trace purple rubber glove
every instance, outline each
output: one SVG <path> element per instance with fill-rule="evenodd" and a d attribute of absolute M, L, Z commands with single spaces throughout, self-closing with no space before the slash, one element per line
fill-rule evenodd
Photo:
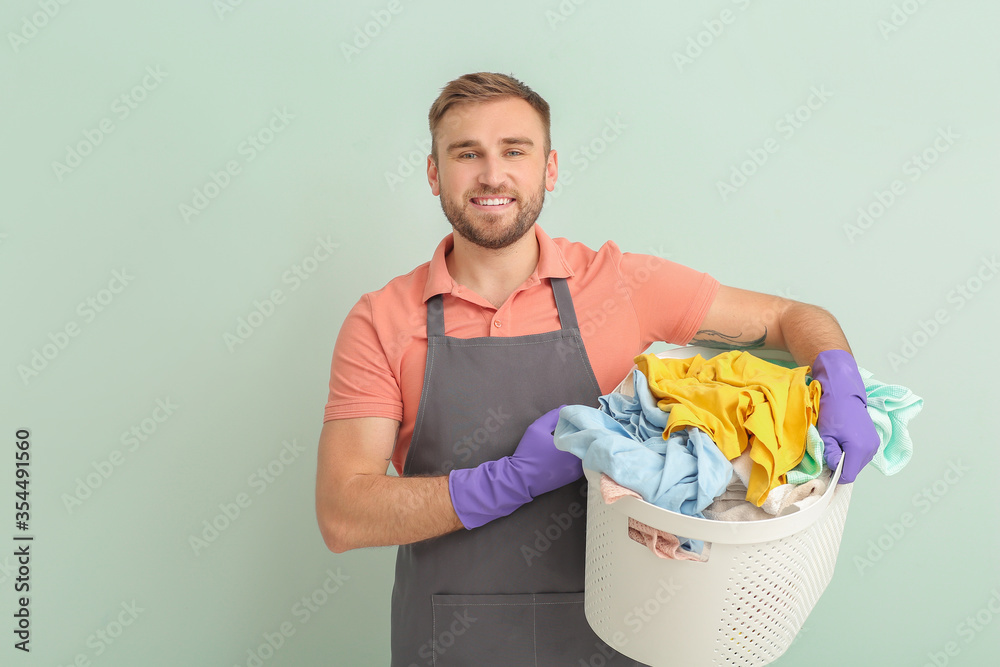
<path fill-rule="evenodd" d="M 513 454 L 494 461 L 487 461 L 474 468 L 452 470 L 449 475 L 449 490 L 455 511 L 464 526 L 468 529 L 479 527 L 493 520 L 510 514 L 539 495 L 563 486 L 580 478 L 583 473 L 581 460 L 576 456 L 555 448 L 553 434 L 561 407 L 542 415 L 528 427 Z"/>
<path fill-rule="evenodd" d="M 817 428 L 825 444 L 825 462 L 834 471 L 843 455 L 844 463 L 839 483 L 853 483 L 861 470 L 873 458 L 880 444 L 878 435 L 867 411 L 867 395 L 854 358 L 847 350 L 825 350 L 818 354 L 812 366 L 812 378 L 820 382 L 822 388 L 817 423 Z"/>

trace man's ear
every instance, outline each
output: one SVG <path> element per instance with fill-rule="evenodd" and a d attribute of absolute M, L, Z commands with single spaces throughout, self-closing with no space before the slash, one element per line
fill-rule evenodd
<path fill-rule="evenodd" d="M 427 155 L 427 177 L 433 196 L 440 196 L 440 187 L 439 174 L 437 166 L 432 155 Z"/>
<path fill-rule="evenodd" d="M 551 150 L 548 157 L 546 168 L 545 188 L 550 192 L 554 190 L 558 174 L 558 158 L 556 150 Z"/>

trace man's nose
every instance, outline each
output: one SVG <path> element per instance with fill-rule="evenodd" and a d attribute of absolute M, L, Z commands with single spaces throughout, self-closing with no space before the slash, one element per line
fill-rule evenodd
<path fill-rule="evenodd" d="M 479 179 L 481 184 L 494 188 L 501 186 L 506 180 L 506 173 L 505 168 L 502 162 L 499 158 L 491 157 L 484 157 L 481 161 L 481 169 Z"/>

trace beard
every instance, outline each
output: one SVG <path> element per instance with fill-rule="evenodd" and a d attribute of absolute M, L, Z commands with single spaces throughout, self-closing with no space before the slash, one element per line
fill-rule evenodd
<path fill-rule="evenodd" d="M 457 234 L 476 245 L 488 249 L 495 250 L 507 247 L 521 239 L 532 227 L 540 214 L 544 201 L 545 188 L 543 179 L 534 196 L 526 197 L 515 191 L 483 191 L 468 195 L 460 202 L 452 201 L 442 189 L 440 199 L 443 212 Z M 507 210 L 500 213 L 483 212 L 476 210 L 470 210 L 471 205 L 469 200 L 474 197 L 489 197 L 492 196 L 514 197 L 516 210 Z M 514 217 L 513 222 L 505 222 L 503 218 Z"/>

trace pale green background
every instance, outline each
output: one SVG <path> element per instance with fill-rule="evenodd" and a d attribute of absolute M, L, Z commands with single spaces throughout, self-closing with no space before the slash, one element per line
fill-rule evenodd
<path fill-rule="evenodd" d="M 997 185 L 1000 144 L 1000 9 L 994 2 L 763 2 L 410 2 L 349 59 L 343 51 L 386 2 L 245 2 L 223 14 L 211 3 L 72 2 L 47 19 L 36 0 L 2 3 L 0 265 L 3 370 L 0 540 L 9 541 L 13 531 L 13 432 L 23 426 L 32 432 L 32 653 L 13 650 L 11 556 L 0 556 L 1 664 L 67 665 L 80 653 L 97 665 L 247 665 L 247 651 L 288 620 L 296 631 L 265 665 L 385 665 L 394 548 L 331 554 L 320 539 L 313 508 L 315 456 L 336 332 L 358 297 L 425 261 L 449 228 L 420 168 L 391 187 L 386 178 L 427 139 L 426 112 L 442 85 L 464 72 L 487 70 L 514 73 L 553 105 L 553 143 L 573 181 L 549 200 L 540 220 L 548 232 L 597 246 L 611 238 L 627 251 L 657 253 L 736 285 L 823 305 L 839 318 L 862 366 L 925 397 L 926 408 L 913 424 L 913 463 L 892 479 L 868 470 L 857 484 L 835 578 L 781 665 L 923 665 L 954 640 L 953 665 L 991 665 L 1000 650 L 1000 618 L 965 642 L 957 627 L 999 591 L 995 400 L 999 280 L 990 280 L 960 309 L 947 296 L 1000 250 Z M 200 215 L 185 223 L 178 209 L 230 159 L 243 169 Z M 287 298 L 246 342 L 231 352 L 222 337 L 276 288 Z M 716 184 L 770 136 L 780 149 L 725 202 Z M 209 547 L 196 556 L 188 540 L 242 492 L 253 502 Z M 851 241 L 843 228 L 897 178 L 907 189 L 875 224 Z M 60 180 L 52 166 L 107 117 L 115 128 L 77 168 Z M 83 504 L 69 511 L 62 498 L 117 449 L 125 460 Z M 17 370 L 71 321 L 81 330 L 44 370 L 25 382 Z M 119 438 L 168 398 L 179 407 L 140 448 L 129 452 Z M 135 279 L 90 323 L 76 309 L 123 268 Z M 239 153 L 240 143 L 266 126 L 276 107 L 295 116 L 252 163 Z M 281 275 L 313 252 L 318 236 L 340 245 L 295 292 Z M 916 182 L 903 166 L 948 127 L 959 137 Z M 259 496 L 249 477 L 278 456 L 286 439 L 306 448 Z M 99 657 L 91 637 L 133 600 L 144 611 Z M 305 624 L 292 607 L 322 585 L 328 569 L 349 578 Z M 147 66 L 167 76 L 124 120 L 113 111 L 114 100 L 142 82 Z M 775 124 L 806 101 L 815 86 L 832 96 L 788 139 Z M 941 308 L 947 319 L 906 364 L 890 358 Z M 581 151 L 614 119 L 625 128 L 582 170 Z M 700 32 L 707 48 L 682 68 L 674 60 Z M 705 25 L 725 9 L 733 20 L 711 41 Z M 879 539 L 890 548 L 868 569 L 857 563 Z M 879 26 L 905 5 L 913 14 L 891 34 Z M 897 541 L 888 529 L 908 511 L 916 520 Z M 970 467 L 956 485 L 941 480 L 955 462 Z M 941 494 L 932 506 L 918 505 L 916 495 L 935 486 Z"/>

